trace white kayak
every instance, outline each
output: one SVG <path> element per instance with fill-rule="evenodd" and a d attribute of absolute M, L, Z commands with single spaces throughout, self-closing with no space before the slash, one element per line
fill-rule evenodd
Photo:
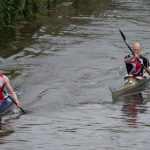
<path fill-rule="evenodd" d="M 142 80 L 140 80 L 130 76 L 127 76 L 124 81 L 124 84 L 122 85 L 117 89 L 113 91 L 112 92 L 112 99 L 114 100 L 119 97 L 125 94 L 131 93 L 131 92 L 140 88 L 147 83 L 148 83 L 148 82 L 150 79 L 150 77 L 148 76 L 144 76 L 146 77 Z"/>

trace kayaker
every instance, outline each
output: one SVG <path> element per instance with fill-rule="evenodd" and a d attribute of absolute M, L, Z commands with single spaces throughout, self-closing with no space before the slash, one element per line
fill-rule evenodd
<path fill-rule="evenodd" d="M 4 96 L 5 95 L 1 89 L 7 88 L 6 89 L 15 102 L 16 102 L 17 106 L 21 107 L 20 106 L 20 102 L 15 93 L 10 83 L 9 78 L 5 75 L 1 73 L 0 74 L 0 103 L 3 103 L 5 101 Z"/>
<path fill-rule="evenodd" d="M 133 48 L 132 49 L 134 53 L 134 56 L 133 54 L 125 56 L 124 60 L 126 65 L 126 69 L 128 74 L 127 76 L 132 76 L 136 78 L 141 80 L 144 79 L 144 69 L 143 65 L 144 65 L 149 73 L 150 73 L 150 64 L 147 58 L 141 55 L 141 51 L 142 51 L 140 42 L 136 42 L 133 44 Z"/>

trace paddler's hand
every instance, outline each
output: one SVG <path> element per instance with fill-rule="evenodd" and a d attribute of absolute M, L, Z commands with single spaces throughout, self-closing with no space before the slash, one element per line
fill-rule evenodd
<path fill-rule="evenodd" d="M 126 64 L 130 63 L 135 59 L 137 58 L 134 56 L 132 56 L 124 59 L 125 63 L 128 63 Z"/>
<path fill-rule="evenodd" d="M 17 108 L 18 107 L 22 106 L 21 105 L 19 101 L 16 101 Z"/>
<path fill-rule="evenodd" d="M 129 62 L 131 62 L 136 59 L 139 59 L 139 56 L 135 53 L 133 56 L 129 57 Z"/>
<path fill-rule="evenodd" d="M 133 60 L 138 59 L 139 59 L 139 57 L 136 53 L 132 56 L 124 59 L 125 63 L 127 63 L 127 64 L 132 62 Z"/>
<path fill-rule="evenodd" d="M 135 53 L 133 57 L 135 59 L 139 59 L 139 56 Z"/>

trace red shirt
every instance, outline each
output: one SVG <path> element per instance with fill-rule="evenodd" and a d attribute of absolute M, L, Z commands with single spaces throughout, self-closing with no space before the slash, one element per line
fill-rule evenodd
<path fill-rule="evenodd" d="M 144 71 L 144 65 L 147 69 L 150 65 L 150 64 L 148 60 L 148 59 L 141 55 L 140 54 L 139 60 L 135 59 L 132 60 L 131 63 L 127 63 L 126 65 L 127 73 L 133 75 L 134 77 L 139 76 L 143 76 L 143 71 L 144 73 L 143 69 Z M 128 55 L 124 58 L 129 58 L 133 56 L 134 55 Z M 140 63 L 139 61 L 140 59 Z"/>

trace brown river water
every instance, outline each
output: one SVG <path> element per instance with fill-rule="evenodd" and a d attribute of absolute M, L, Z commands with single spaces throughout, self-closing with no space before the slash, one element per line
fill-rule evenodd
<path fill-rule="evenodd" d="M 57 7 L 49 17 L 43 17 L 40 21 L 34 22 L 32 26 L 27 25 L 21 29 L 14 30 L 11 28 L 0 28 L 0 69 L 11 78 L 11 82 L 15 89 L 21 92 L 20 99 L 23 107 L 28 113 L 19 117 L 3 119 L 4 124 L 0 132 L 0 150 L 25 150 L 29 149 L 36 150 L 122 150 L 126 149 L 131 150 L 149 150 L 150 144 L 150 89 L 148 84 L 138 93 L 126 96 L 114 104 L 112 101 L 112 96 L 109 87 L 116 88 L 123 82 L 123 78 L 126 73 L 123 59 L 129 52 L 117 29 L 120 27 L 125 34 L 130 44 L 135 41 L 141 41 L 143 49 L 143 55 L 150 59 L 150 38 L 150 17 L 149 13 L 150 9 L 150 0 L 78 0 L 73 6 L 71 2 L 64 2 L 61 6 Z M 20 51 L 16 50 L 16 47 L 20 47 Z"/>

